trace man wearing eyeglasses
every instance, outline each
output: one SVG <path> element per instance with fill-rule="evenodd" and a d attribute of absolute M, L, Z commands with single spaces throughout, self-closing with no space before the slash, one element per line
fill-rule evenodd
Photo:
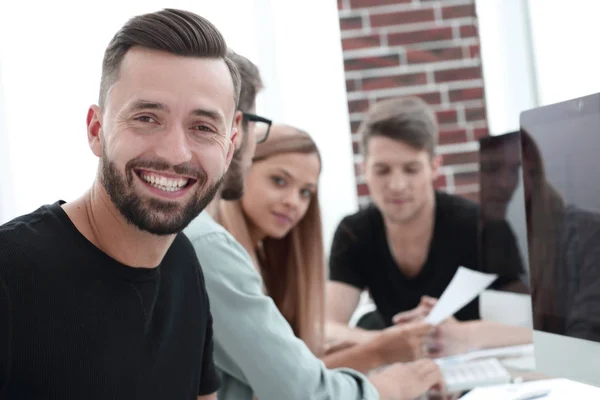
<path fill-rule="evenodd" d="M 236 149 L 229 168 L 225 176 L 221 191 L 221 199 L 228 200 L 237 200 L 243 195 L 245 174 L 249 171 L 252 162 L 252 158 L 256 148 L 256 144 L 264 142 L 268 136 L 271 124 L 271 120 L 262 117 L 254 114 L 255 102 L 254 100 L 258 92 L 262 87 L 260 76 L 252 74 L 249 70 L 243 69 L 241 73 L 244 84 L 241 90 L 240 100 L 237 112 L 242 114 L 241 125 L 238 130 L 241 134 L 236 142 Z"/>

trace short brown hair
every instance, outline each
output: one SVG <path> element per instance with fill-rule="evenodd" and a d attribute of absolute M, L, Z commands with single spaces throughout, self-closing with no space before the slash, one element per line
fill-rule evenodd
<path fill-rule="evenodd" d="M 222 58 L 227 65 L 232 77 L 234 88 L 234 100 L 237 108 L 239 100 L 240 84 L 240 76 L 234 63 L 227 56 L 227 46 L 223 37 L 216 27 L 208 20 L 191 12 L 173 9 L 165 9 L 160 11 L 136 16 L 130 19 L 115 35 L 109 44 L 104 55 L 100 88 L 99 105 L 103 109 L 108 91 L 117 80 L 121 64 L 128 50 L 135 46 L 164 51 L 181 56 L 204 58 Z"/>
<path fill-rule="evenodd" d="M 376 103 L 368 110 L 366 117 L 359 127 L 358 132 L 362 139 L 363 153 L 366 155 L 370 138 L 376 136 L 382 136 L 397 141 L 403 142 L 416 149 L 428 151 L 432 156 L 435 152 L 438 136 L 438 126 L 435 114 L 425 101 L 417 97 L 405 97 L 383 100 Z"/>
<path fill-rule="evenodd" d="M 255 104 L 256 96 L 264 86 L 258 67 L 245 57 L 240 55 L 229 49 L 228 54 L 228 58 L 234 62 L 240 74 L 241 80 L 240 96 L 239 97 L 238 109 L 243 112 L 249 112 Z"/>

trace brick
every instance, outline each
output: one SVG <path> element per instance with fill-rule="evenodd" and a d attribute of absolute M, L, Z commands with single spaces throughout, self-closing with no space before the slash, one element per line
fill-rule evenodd
<path fill-rule="evenodd" d="M 349 113 L 364 112 L 368 110 L 369 106 L 369 101 L 365 99 L 360 99 L 362 100 L 352 100 L 348 102 L 348 107 Z"/>
<path fill-rule="evenodd" d="M 383 77 L 371 78 L 365 78 L 363 81 L 363 90 L 372 90 L 392 88 L 411 86 L 418 85 L 422 85 L 427 83 L 427 78 L 426 73 L 417 73 L 401 74 Z"/>
<path fill-rule="evenodd" d="M 434 10 L 430 8 L 428 9 L 423 9 L 381 14 L 371 14 L 370 20 L 372 27 L 376 27 L 393 26 L 412 23 L 417 23 L 431 21 L 435 21 Z"/>
<path fill-rule="evenodd" d="M 343 50 L 353 50 L 366 48 L 373 47 L 379 47 L 381 44 L 381 36 L 377 34 L 371 34 L 373 35 L 368 35 L 349 38 L 342 39 L 342 44 Z"/>
<path fill-rule="evenodd" d="M 438 91 L 434 92 L 424 93 L 415 94 L 414 96 L 419 97 L 429 104 L 434 105 L 441 104 L 442 100 L 441 97 L 441 93 Z"/>
<path fill-rule="evenodd" d="M 463 58 L 463 51 L 462 47 L 454 47 L 450 48 L 443 48 L 430 50 L 406 49 L 407 62 L 410 64 L 428 63 L 435 62 L 439 62 L 451 60 L 455 60 Z"/>
<path fill-rule="evenodd" d="M 360 143 L 357 141 L 353 141 L 352 144 L 353 154 L 360 154 Z"/>
<path fill-rule="evenodd" d="M 456 124 L 457 122 L 457 110 L 453 109 L 449 109 L 451 110 L 445 110 L 439 111 L 435 114 L 437 114 L 438 123 L 443 125 L 444 124 Z"/>
<path fill-rule="evenodd" d="M 359 70 L 380 68 L 400 66 L 400 59 L 398 55 L 386 55 L 388 56 L 370 57 L 359 58 L 353 59 L 349 59 L 344 61 L 345 71 L 354 71 Z"/>
<path fill-rule="evenodd" d="M 360 125 L 360 121 L 351 121 L 350 125 L 351 129 L 351 133 L 355 133 L 357 132 Z"/>
<path fill-rule="evenodd" d="M 476 15 L 475 5 L 474 4 L 470 5 L 465 5 L 442 7 L 442 19 L 449 19 L 471 17 L 475 17 Z"/>
<path fill-rule="evenodd" d="M 432 29 L 413 31 L 392 33 L 388 34 L 388 44 L 392 46 L 399 46 L 411 44 L 441 41 L 453 40 L 452 27 L 438 27 Z"/>
<path fill-rule="evenodd" d="M 460 37 L 462 38 L 466 38 L 477 37 L 478 35 L 478 31 L 476 26 L 472 24 L 470 25 L 464 25 L 460 26 L 459 31 L 460 29 Z"/>
<path fill-rule="evenodd" d="M 472 107 L 474 108 L 469 108 L 465 109 L 465 116 L 466 120 L 470 122 L 475 121 L 486 120 L 487 115 L 486 112 L 486 108 L 484 107 Z"/>
<path fill-rule="evenodd" d="M 409 3 L 413 0 L 350 0 L 350 4 L 352 9 L 368 7 L 373 7 L 387 5 L 394 5 L 404 3 Z"/>
<path fill-rule="evenodd" d="M 466 101 L 473 100 L 479 100 L 484 99 L 484 91 L 482 87 L 476 87 L 478 88 L 458 89 L 454 89 L 449 91 L 449 100 L 452 102 Z"/>
<path fill-rule="evenodd" d="M 467 142 L 467 133 L 465 129 L 447 129 L 445 130 L 441 130 L 439 134 L 439 145 L 449 144 L 462 143 Z"/>
<path fill-rule="evenodd" d="M 474 45 L 469 46 L 469 58 L 473 58 L 473 59 L 482 57 L 481 56 L 480 45 L 478 44 Z"/>
<path fill-rule="evenodd" d="M 469 172 L 465 173 L 455 173 L 454 176 L 454 181 L 456 186 L 465 185 L 478 184 L 479 182 L 479 176 L 478 172 Z"/>
<path fill-rule="evenodd" d="M 343 0 L 337 0 L 337 2 L 338 10 L 342 10 L 344 9 Z"/>
<path fill-rule="evenodd" d="M 342 31 L 345 30 L 363 29 L 363 18 L 359 16 L 355 17 L 344 17 L 340 18 L 340 27 Z"/>
<path fill-rule="evenodd" d="M 434 182 L 434 186 L 437 190 L 438 189 L 445 187 L 447 184 L 446 175 L 442 174 L 440 174 L 436 179 Z"/>
<path fill-rule="evenodd" d="M 362 168 L 363 170 L 361 163 L 354 163 L 355 175 L 358 178 L 362 177 Z M 356 153 L 354 154 L 358 154 L 360 153 Z"/>
<path fill-rule="evenodd" d="M 478 140 L 481 138 L 489 136 L 489 132 L 487 127 L 485 128 L 478 128 L 474 129 L 474 137 L 477 141 Z"/>
<path fill-rule="evenodd" d="M 358 87 L 356 81 L 354 80 L 346 80 L 346 90 L 347 92 L 351 92 L 357 90 Z"/>
<path fill-rule="evenodd" d="M 474 152 L 465 152 L 461 153 L 445 154 L 443 157 L 443 165 L 453 165 L 478 163 L 478 152 L 476 151 Z"/>
<path fill-rule="evenodd" d="M 409 95 L 412 96 L 418 97 L 422 99 L 429 104 L 434 105 L 436 105 L 441 104 L 442 100 L 441 99 L 441 93 L 438 91 L 434 91 L 436 92 L 418 93 Z M 382 96 L 376 98 L 376 101 L 400 97 L 398 96 Z"/>
<path fill-rule="evenodd" d="M 465 80 L 470 80 L 481 79 L 481 69 L 478 67 L 466 67 L 462 68 L 458 68 L 446 70 L 436 71 L 434 74 L 436 82 L 447 82 Z"/>
<path fill-rule="evenodd" d="M 359 196 L 364 196 L 369 195 L 369 191 L 367 185 L 363 183 L 364 184 L 358 184 L 357 187 L 357 191 Z"/>

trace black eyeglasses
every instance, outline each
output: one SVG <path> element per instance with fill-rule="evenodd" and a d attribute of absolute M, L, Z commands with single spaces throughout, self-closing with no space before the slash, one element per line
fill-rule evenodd
<path fill-rule="evenodd" d="M 270 130 L 272 123 L 272 121 L 268 119 L 254 114 L 246 113 L 242 113 L 245 121 L 254 123 L 258 126 L 255 127 L 257 134 L 256 143 L 262 143 L 266 141 L 269 135 Z M 263 127 L 257 127 L 261 125 Z"/>

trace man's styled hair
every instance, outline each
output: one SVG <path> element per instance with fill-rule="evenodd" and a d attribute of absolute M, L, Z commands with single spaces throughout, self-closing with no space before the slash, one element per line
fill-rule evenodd
<path fill-rule="evenodd" d="M 238 110 L 244 112 L 248 112 L 254 107 L 257 95 L 264 87 L 263 82 L 258 67 L 245 57 L 240 55 L 229 49 L 227 55 L 234 63 L 241 77 L 241 85 L 238 106 Z"/>
<path fill-rule="evenodd" d="M 239 98 L 241 79 L 234 62 L 227 55 L 227 46 L 223 37 L 216 27 L 208 20 L 191 12 L 173 9 L 165 9 L 160 11 L 136 16 L 130 19 L 114 36 L 106 49 L 103 60 L 99 100 L 100 109 L 104 107 L 108 90 L 118 79 L 121 64 L 128 50 L 135 46 L 164 51 L 176 55 L 189 57 L 208 58 L 220 58 L 224 60 L 228 67 L 232 77 L 234 89 L 234 100 L 237 108 Z"/>
<path fill-rule="evenodd" d="M 382 136 L 397 141 L 403 142 L 413 148 L 426 151 L 434 156 L 438 138 L 438 125 L 436 115 L 426 102 L 417 97 L 406 97 L 389 99 L 377 102 L 368 111 L 366 117 L 359 127 L 358 132 L 362 139 L 363 152 L 366 156 L 370 138 L 376 136 Z"/>

